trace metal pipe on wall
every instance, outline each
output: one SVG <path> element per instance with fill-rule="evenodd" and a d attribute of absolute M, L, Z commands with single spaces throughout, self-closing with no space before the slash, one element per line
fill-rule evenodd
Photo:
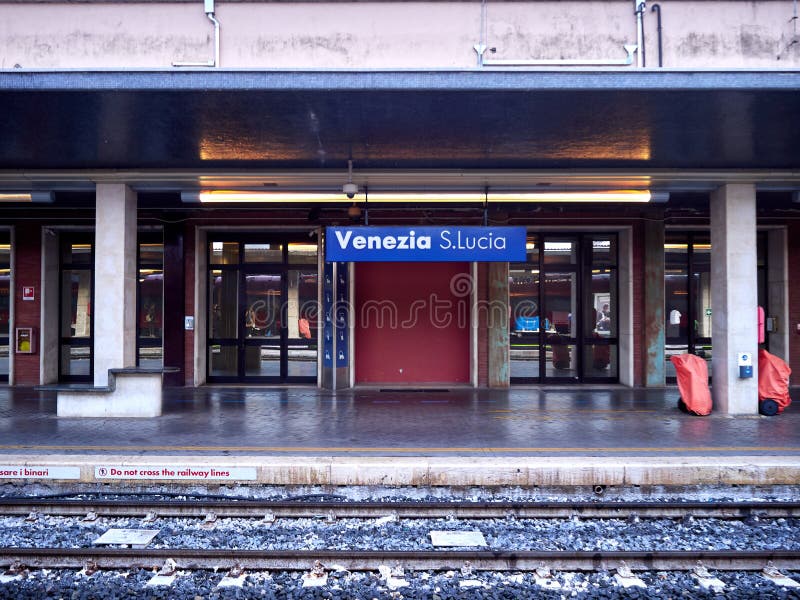
<path fill-rule="evenodd" d="M 637 22 L 637 44 L 638 48 L 637 57 L 637 67 L 641 68 L 645 66 L 644 28 L 643 19 L 643 14 L 645 10 L 646 3 L 645 0 L 634 0 L 635 4 L 635 11 Z"/>
<path fill-rule="evenodd" d="M 657 4 L 653 4 L 651 10 L 657 14 L 657 28 L 658 50 L 658 66 L 661 67 L 663 66 L 663 62 L 662 57 L 663 57 L 662 48 L 662 30 L 661 9 L 660 5 L 656 3 Z"/>

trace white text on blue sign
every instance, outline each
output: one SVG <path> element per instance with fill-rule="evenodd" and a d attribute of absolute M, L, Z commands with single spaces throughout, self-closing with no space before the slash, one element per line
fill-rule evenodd
<path fill-rule="evenodd" d="M 350 227 L 328 227 L 326 233 L 326 260 L 348 262 L 377 262 L 388 261 L 420 262 L 435 261 L 520 262 L 526 259 L 526 232 L 524 227 L 480 227 L 476 226 L 450 227 L 401 227 L 397 226 L 385 227 L 354 226 Z"/>

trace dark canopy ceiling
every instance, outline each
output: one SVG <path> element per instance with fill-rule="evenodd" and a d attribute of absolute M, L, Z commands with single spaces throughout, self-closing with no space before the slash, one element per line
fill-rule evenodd
<path fill-rule="evenodd" d="M 351 156 L 361 168 L 551 169 L 556 168 L 704 169 L 792 169 L 800 167 L 800 72 L 774 71 L 695 72 L 614 70 L 604 71 L 279 71 L 166 71 L 41 72 L 7 71 L 0 73 L 0 169 L 65 169 L 340 168 Z"/>

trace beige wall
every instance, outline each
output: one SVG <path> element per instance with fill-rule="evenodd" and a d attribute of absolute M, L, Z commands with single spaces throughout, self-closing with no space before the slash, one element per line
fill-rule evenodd
<path fill-rule="evenodd" d="M 243 3 L 217 2 L 217 17 L 221 23 L 221 66 L 259 68 L 470 68 L 476 66 L 476 54 L 472 47 L 481 40 L 481 2 L 444 2 L 249 2 Z M 213 27 L 204 14 L 202 2 L 158 3 L 56 3 L 0 2 L 0 68 L 83 68 L 168 67 L 175 61 L 206 61 L 213 57 Z M 800 64 L 800 43 L 790 44 L 796 35 L 792 0 L 758 1 L 662 0 L 664 66 L 670 68 L 795 67 Z M 486 59 L 624 59 L 623 44 L 636 44 L 636 25 L 632 0 L 573 2 L 569 1 L 487 2 L 485 6 L 486 44 L 497 51 L 486 53 Z M 645 19 L 648 68 L 657 66 L 656 15 L 648 9 Z"/>

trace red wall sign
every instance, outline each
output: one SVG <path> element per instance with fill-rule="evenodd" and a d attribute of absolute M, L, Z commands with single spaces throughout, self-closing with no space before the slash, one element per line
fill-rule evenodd
<path fill-rule="evenodd" d="M 35 301 L 35 286 L 24 286 L 22 289 L 22 297 L 23 301 Z"/>

